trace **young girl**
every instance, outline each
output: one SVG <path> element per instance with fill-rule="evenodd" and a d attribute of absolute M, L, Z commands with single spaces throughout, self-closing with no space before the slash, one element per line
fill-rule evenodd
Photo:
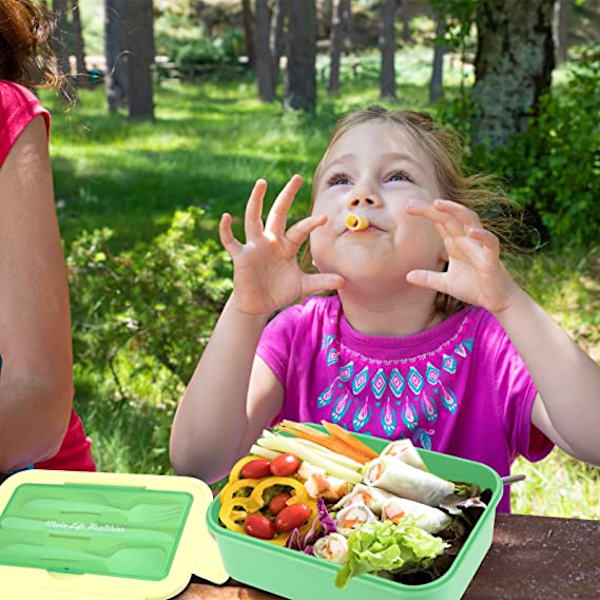
<path fill-rule="evenodd" d="M 318 423 L 324 418 L 352 431 L 393 439 L 409 437 L 415 445 L 487 463 L 503 477 L 518 454 L 536 462 L 546 456 L 555 444 L 581 460 L 599 464 L 600 369 L 514 281 L 499 259 L 499 237 L 489 230 L 505 212 L 502 199 L 486 188 L 481 178 L 462 178 L 452 157 L 452 139 L 437 128 L 427 114 L 373 108 L 341 118 L 314 177 L 311 216 L 286 229 L 286 216 L 302 180 L 294 175 L 277 198 L 263 227 L 261 212 L 267 182 L 257 180 L 245 211 L 245 245 L 233 238 L 230 214 L 222 215 L 219 237 L 234 263 L 234 288 L 177 411 L 171 437 L 171 459 L 176 471 L 211 481 L 223 476 L 237 459 L 246 453 L 263 428 L 284 418 Z M 304 274 L 296 260 L 300 246 L 310 235 L 311 258 L 319 274 Z M 369 227 L 361 231 L 348 230 L 345 221 L 349 213 L 368 218 Z M 286 309 L 267 324 L 268 316 L 302 296 L 305 300 Z M 510 511 L 509 496 L 506 492 L 498 510 Z M 318 290 L 336 290 L 332 296 L 313 296 Z"/>

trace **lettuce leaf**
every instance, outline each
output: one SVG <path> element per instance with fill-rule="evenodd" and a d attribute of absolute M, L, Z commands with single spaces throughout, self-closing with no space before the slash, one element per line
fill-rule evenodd
<path fill-rule="evenodd" d="M 375 521 L 367 523 L 359 529 L 351 533 L 348 539 L 348 552 L 345 563 L 336 575 L 335 584 L 339 589 L 345 589 L 350 578 L 361 574 L 382 571 L 397 572 L 404 569 L 413 568 L 427 568 L 436 556 L 442 553 L 446 545 L 442 539 L 432 535 L 417 526 L 413 520 L 405 518 L 398 525 L 390 521 L 379 522 Z"/>

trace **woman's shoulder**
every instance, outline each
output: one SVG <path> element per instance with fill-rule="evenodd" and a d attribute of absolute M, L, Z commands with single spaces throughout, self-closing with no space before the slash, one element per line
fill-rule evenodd
<path fill-rule="evenodd" d="M 47 136 L 49 135 L 50 127 L 50 119 L 49 112 L 45 109 L 32 91 L 17 83 L 0 79 L 0 166 L 17 139 L 35 117 L 39 115 L 43 116 L 45 123 Z"/>
<path fill-rule="evenodd" d="M 39 107 L 44 110 L 39 99 L 31 90 L 24 86 L 15 82 L 0 79 L 0 116 L 7 112 L 15 113 L 28 107 Z"/>

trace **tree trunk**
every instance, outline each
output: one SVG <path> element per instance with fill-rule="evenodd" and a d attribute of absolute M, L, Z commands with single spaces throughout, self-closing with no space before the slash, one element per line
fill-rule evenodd
<path fill-rule="evenodd" d="M 412 42 L 410 31 L 410 27 L 411 13 L 410 8 L 406 0 L 400 0 L 400 9 L 402 24 L 402 39 L 404 44 L 408 44 Z"/>
<path fill-rule="evenodd" d="M 395 53 L 395 22 L 396 0 L 381 0 L 380 7 L 380 37 L 379 42 L 381 53 L 380 92 L 381 98 L 396 98 L 395 71 L 394 59 Z"/>
<path fill-rule="evenodd" d="M 354 28 L 354 24 L 351 4 L 351 0 L 341 0 L 342 10 L 342 17 L 346 34 L 345 38 L 347 51 L 352 52 L 356 47 L 356 40 Z"/>
<path fill-rule="evenodd" d="M 340 83 L 339 79 L 340 73 L 340 58 L 343 41 L 343 28 L 342 0 L 333 0 L 332 13 L 330 44 L 330 69 L 328 87 L 329 94 L 337 94 L 340 90 Z"/>
<path fill-rule="evenodd" d="M 124 30 L 128 55 L 127 65 L 129 86 L 128 95 L 129 119 L 134 120 L 154 118 L 152 81 L 152 73 L 151 69 L 154 61 L 153 14 L 152 0 L 124 0 L 122 5 Z"/>
<path fill-rule="evenodd" d="M 434 48 L 434 52 L 431 82 L 430 80 L 429 98 L 430 104 L 433 104 L 443 96 L 443 62 L 445 50 L 445 44 L 440 40 L 445 33 L 445 15 L 439 15 L 436 19 L 436 42 Z"/>
<path fill-rule="evenodd" d="M 108 106 L 111 113 L 116 112 L 118 107 L 126 105 L 129 85 L 127 63 L 129 57 L 125 52 L 125 39 L 123 17 L 121 8 L 124 0 L 105 0 L 104 42 L 106 63 L 105 88 Z"/>
<path fill-rule="evenodd" d="M 284 105 L 289 108 L 307 111 L 314 111 L 316 104 L 316 13 L 315 0 L 293 0 L 290 4 L 290 17 L 289 21 L 290 35 L 286 73 Z"/>
<path fill-rule="evenodd" d="M 269 35 L 270 31 L 269 10 L 267 0 L 256 0 L 255 5 L 255 67 L 259 96 L 261 100 L 269 102 L 274 100 L 275 96 L 272 78 L 272 63 L 269 45 Z"/>
<path fill-rule="evenodd" d="M 251 69 L 254 70 L 255 62 L 255 49 L 252 12 L 251 7 L 250 0 L 242 0 L 242 11 L 243 25 L 245 36 L 245 42 L 246 54 L 248 58 L 248 62 Z"/>
<path fill-rule="evenodd" d="M 90 79 L 87 72 L 85 60 L 84 40 L 83 39 L 80 12 L 80 0 L 71 0 L 72 6 L 72 22 L 73 40 L 76 59 L 77 70 L 76 81 L 78 86 L 89 88 L 90 87 Z"/>
<path fill-rule="evenodd" d="M 476 80 L 472 94 L 476 109 L 473 126 L 473 141 L 477 144 L 485 143 L 493 147 L 506 145 L 511 134 L 522 132 L 526 129 L 529 117 L 536 112 L 540 96 L 549 89 L 554 61 L 552 26 L 553 0 L 532 0 L 525 2 L 518 0 L 482 0 L 477 9 L 478 47 L 475 62 Z"/>
<path fill-rule="evenodd" d="M 561 64 L 567 60 L 568 42 L 568 29 L 569 25 L 572 0 L 555 0 L 554 7 L 555 11 L 554 24 L 554 33 L 555 55 L 556 63 Z"/>
<path fill-rule="evenodd" d="M 289 11 L 289 0 L 275 0 L 271 20 L 270 43 L 269 41 L 272 64 L 272 79 L 274 90 L 276 90 L 279 79 L 279 68 L 281 56 L 284 55 L 285 42 L 284 35 L 284 23 Z"/>
<path fill-rule="evenodd" d="M 60 90 L 61 99 L 64 101 L 74 100 L 76 93 L 71 84 L 71 74 L 68 46 L 67 29 L 68 31 L 68 7 L 67 0 L 52 0 L 52 11 L 56 16 L 56 27 L 50 39 L 52 49 L 56 57 L 59 74 L 64 78 L 63 85 Z"/>

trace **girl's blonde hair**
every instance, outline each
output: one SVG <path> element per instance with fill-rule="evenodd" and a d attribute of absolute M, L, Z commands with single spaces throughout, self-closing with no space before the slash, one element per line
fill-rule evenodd
<path fill-rule="evenodd" d="M 350 129 L 363 124 L 375 122 L 400 127 L 425 153 L 431 162 L 443 198 L 465 205 L 478 214 L 484 227 L 499 237 L 501 255 L 524 249 L 523 242 L 531 233 L 531 229 L 524 224 L 522 208 L 509 198 L 494 177 L 481 175 L 464 176 L 461 172 L 462 155 L 462 141 L 456 133 L 437 124 L 428 113 L 411 111 L 390 111 L 380 106 L 371 106 L 365 110 L 347 114 L 336 123 L 327 148 L 314 174 L 310 209 L 311 213 L 325 164 L 332 147 Z M 436 298 L 436 312 L 449 316 L 463 308 L 465 303 L 439 292 Z M 305 268 L 312 263 L 308 245 L 301 262 Z"/>

